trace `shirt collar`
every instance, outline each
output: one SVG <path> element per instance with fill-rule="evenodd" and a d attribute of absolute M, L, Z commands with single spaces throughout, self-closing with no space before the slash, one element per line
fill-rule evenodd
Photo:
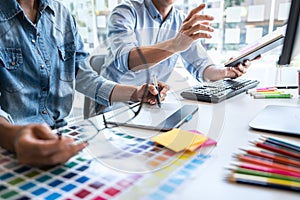
<path fill-rule="evenodd" d="M 153 19 L 160 19 L 162 22 L 162 17 L 161 15 L 153 3 L 152 0 L 145 0 L 145 4 L 146 8 L 150 14 Z M 172 16 L 174 13 L 174 9 L 172 8 L 169 14 L 166 19 L 166 20 L 171 17 L 172 17 Z"/>
<path fill-rule="evenodd" d="M 157 19 L 158 18 L 162 20 L 162 16 L 161 15 L 156 8 L 152 1 L 153 0 L 145 0 L 145 4 L 146 8 L 150 14 L 153 19 Z"/>
<path fill-rule="evenodd" d="M 6 21 L 14 17 L 19 13 L 22 12 L 22 9 L 18 3 L 17 0 L 10 0 L 8 1 L 0 1 L 0 22 L 2 21 Z M 40 6 L 39 10 L 41 11 L 47 9 L 45 8 L 49 8 L 53 15 L 55 14 L 54 9 L 53 1 L 51 0 L 40 0 Z"/>

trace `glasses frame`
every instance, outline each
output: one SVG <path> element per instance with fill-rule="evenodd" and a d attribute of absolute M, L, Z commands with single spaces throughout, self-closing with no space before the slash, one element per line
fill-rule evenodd
<path fill-rule="evenodd" d="M 104 126 L 103 128 L 99 129 L 93 121 L 89 119 L 86 119 L 96 128 L 97 132 L 93 135 L 87 138 L 86 138 L 73 143 L 75 144 L 84 143 L 89 141 L 93 139 L 101 132 L 106 129 L 110 129 L 125 125 L 132 120 L 137 117 L 141 110 L 143 106 L 144 101 L 148 93 L 148 90 L 150 82 L 150 77 L 149 66 L 146 60 L 139 47 L 136 47 L 136 49 L 141 59 L 143 64 L 146 68 L 146 86 L 143 92 L 143 94 L 141 100 L 131 105 L 129 105 L 129 108 L 120 112 L 113 116 L 117 116 L 121 114 L 130 110 L 134 113 L 133 117 L 129 118 L 129 119 L 122 123 L 114 124 L 110 124 L 110 126 L 107 122 L 107 118 L 105 117 L 105 113 L 102 113 L 102 118 Z M 138 107 L 136 106 L 139 106 L 137 110 L 135 112 L 134 108 Z"/>

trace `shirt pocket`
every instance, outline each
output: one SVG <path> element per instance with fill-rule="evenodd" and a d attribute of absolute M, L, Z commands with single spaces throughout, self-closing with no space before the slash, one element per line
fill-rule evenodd
<path fill-rule="evenodd" d="M 75 78 L 75 59 L 76 47 L 74 42 L 70 42 L 70 43 L 65 44 L 58 47 L 59 54 L 60 58 L 59 71 L 60 69 L 60 76 L 59 76 L 62 81 L 72 82 Z"/>
<path fill-rule="evenodd" d="M 13 93 L 18 91 L 22 89 L 24 86 L 22 82 L 22 71 L 23 61 L 22 52 L 20 48 L 7 48 L 5 49 L 0 49 L 0 88 L 8 92 Z"/>

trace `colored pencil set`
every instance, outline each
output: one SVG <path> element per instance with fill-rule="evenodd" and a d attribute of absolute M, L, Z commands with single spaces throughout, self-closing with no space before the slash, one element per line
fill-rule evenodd
<path fill-rule="evenodd" d="M 283 90 L 278 90 L 278 88 L 274 87 L 268 87 L 264 88 L 257 88 L 252 90 L 248 90 L 247 93 L 254 97 L 252 98 L 258 99 L 281 98 L 292 98 L 293 96 L 292 94 L 288 93 L 287 93 Z"/>
<path fill-rule="evenodd" d="M 233 163 L 231 167 L 229 167 L 230 173 L 227 177 L 227 180 L 230 182 L 248 184 L 256 185 L 274 188 L 290 190 L 300 192 L 300 146 L 279 139 L 268 137 L 262 137 L 258 140 L 260 141 L 250 142 L 256 147 L 253 149 L 241 149 L 242 153 L 238 154 L 234 154 L 234 158 L 238 160 L 238 162 Z"/>

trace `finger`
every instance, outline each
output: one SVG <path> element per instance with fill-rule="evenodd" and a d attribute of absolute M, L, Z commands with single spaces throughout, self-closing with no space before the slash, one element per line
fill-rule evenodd
<path fill-rule="evenodd" d="M 47 156 L 54 153 L 55 152 L 61 151 L 67 146 L 69 146 L 73 144 L 74 140 L 71 138 L 64 137 L 60 140 L 58 140 L 56 136 L 55 139 L 51 138 L 41 139 L 35 137 L 35 133 L 31 134 L 27 134 L 24 132 L 23 136 L 19 138 L 18 142 L 22 149 L 20 149 L 20 150 L 24 149 L 32 155 L 40 155 Z M 23 130 L 26 131 L 28 130 Z"/>
<path fill-rule="evenodd" d="M 148 91 L 151 95 L 157 95 L 158 93 L 158 92 L 154 85 L 150 85 L 149 84 Z"/>
<path fill-rule="evenodd" d="M 237 67 L 231 67 L 230 70 L 235 73 L 235 76 L 233 78 L 239 77 L 243 75 L 244 74 L 240 71 L 235 68 Z"/>
<path fill-rule="evenodd" d="M 247 71 L 247 67 L 243 64 L 239 64 L 234 68 L 236 69 L 243 74 L 245 74 Z"/>
<path fill-rule="evenodd" d="M 85 148 L 88 144 L 89 143 L 79 143 L 81 144 L 73 145 L 66 146 L 64 150 L 59 152 L 57 152 L 51 155 L 49 160 L 48 163 L 53 164 L 59 164 L 64 163 L 72 157 L 78 153 Z"/>
<path fill-rule="evenodd" d="M 191 28 L 191 27 L 195 27 L 195 26 L 200 24 L 204 26 L 208 26 L 209 24 L 210 23 L 206 21 L 212 21 L 214 19 L 213 16 L 207 15 L 196 15 L 194 16 L 190 19 L 191 20 L 185 22 L 182 26 L 182 30 L 187 30 Z"/>
<path fill-rule="evenodd" d="M 38 125 L 33 125 L 33 133 L 37 138 L 42 139 L 50 140 L 51 139 L 56 139 L 56 137 L 52 132 L 52 131 L 48 125 L 44 124 L 36 124 Z"/>
<path fill-rule="evenodd" d="M 87 146 L 87 143 L 80 143 L 82 144 L 71 146 L 73 145 L 68 146 L 68 148 L 64 149 L 65 150 L 61 152 L 57 152 L 54 154 L 46 156 L 42 155 L 33 156 L 23 157 L 19 159 L 20 162 L 24 164 L 28 164 L 30 165 L 39 167 L 40 166 L 47 166 L 65 163 L 68 160 L 73 156 L 77 154 L 80 151 Z"/>
<path fill-rule="evenodd" d="M 199 6 L 191 10 L 190 12 L 184 21 L 184 22 L 190 20 L 191 17 L 205 8 L 206 5 L 204 4 L 200 4 Z"/>
<path fill-rule="evenodd" d="M 158 86 L 159 84 L 160 91 L 166 93 L 170 88 L 171 87 L 163 82 L 159 81 L 158 82 Z"/>
<path fill-rule="evenodd" d="M 62 152 L 67 148 L 68 148 L 73 145 L 74 141 L 72 138 L 65 137 L 60 140 L 56 139 L 57 140 L 42 140 L 38 142 L 36 148 L 38 148 L 41 153 L 42 154 L 46 156 L 57 153 L 58 152 Z"/>
<path fill-rule="evenodd" d="M 245 60 L 243 63 L 243 66 L 246 68 L 250 67 L 251 63 L 249 60 Z"/>
<path fill-rule="evenodd" d="M 209 39 L 213 37 L 210 35 L 210 34 L 202 32 L 198 32 L 200 33 L 197 33 L 193 35 L 190 36 L 191 39 L 196 40 L 200 38 L 205 38 Z"/>
<path fill-rule="evenodd" d="M 187 36 L 191 36 L 198 33 L 211 32 L 215 31 L 214 30 L 212 27 L 201 24 L 198 24 L 196 25 L 185 31 L 184 30 L 184 34 L 189 35 Z"/>
<path fill-rule="evenodd" d="M 169 86 L 161 82 L 159 82 L 160 92 L 160 96 L 162 101 L 165 100 L 166 94 L 167 96 L 167 91 L 169 91 Z"/>

